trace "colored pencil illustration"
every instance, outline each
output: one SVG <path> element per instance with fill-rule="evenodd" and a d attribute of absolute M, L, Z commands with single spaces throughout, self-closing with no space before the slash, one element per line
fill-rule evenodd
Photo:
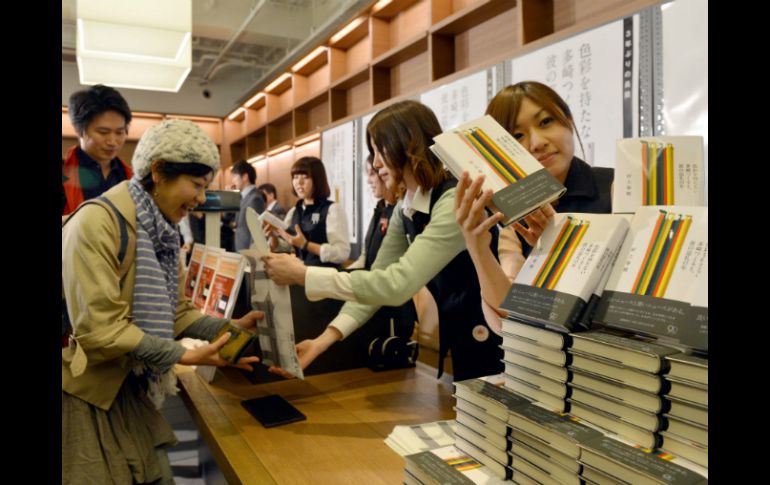
<path fill-rule="evenodd" d="M 590 222 L 576 219 L 569 215 L 567 220 L 552 246 L 544 263 L 532 283 L 532 286 L 551 290 L 555 288 L 565 269 L 569 263 L 577 247 L 588 229 Z"/>
<path fill-rule="evenodd" d="M 674 205 L 674 149 L 672 143 L 662 143 L 640 140 L 641 146 L 642 172 L 642 205 Z"/>
<path fill-rule="evenodd" d="M 692 222 L 692 216 L 670 213 L 660 211 L 642 263 L 632 288 L 632 293 L 657 297 L 663 297 L 665 293 L 685 239 Z"/>

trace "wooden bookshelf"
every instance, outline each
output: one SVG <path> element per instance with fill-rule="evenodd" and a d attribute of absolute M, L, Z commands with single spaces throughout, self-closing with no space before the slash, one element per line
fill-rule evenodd
<path fill-rule="evenodd" d="M 386 106 L 392 102 L 414 96 L 447 82 L 521 55 L 543 46 L 659 3 L 659 0 L 394 0 L 388 3 L 373 1 L 344 27 L 329 37 L 328 42 L 307 53 L 288 72 L 277 77 L 245 112 L 243 118 L 224 122 L 222 140 L 225 148 L 243 143 L 246 154 L 268 152 L 287 143 Z M 224 149 L 223 164 L 227 164 L 231 150 Z"/>

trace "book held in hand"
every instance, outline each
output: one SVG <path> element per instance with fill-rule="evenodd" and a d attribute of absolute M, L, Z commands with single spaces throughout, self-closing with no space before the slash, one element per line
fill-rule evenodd
<path fill-rule="evenodd" d="M 612 205 L 614 213 L 633 213 L 641 206 L 665 205 L 698 206 L 705 206 L 705 171 L 703 153 L 703 138 L 699 136 L 662 136 L 660 137 L 628 138 L 617 140 L 615 179 L 613 186 L 613 198 Z"/>
<path fill-rule="evenodd" d="M 466 169 L 473 179 L 485 174 L 483 189 L 490 189 L 494 192 L 489 210 L 505 214 L 501 225 L 508 225 L 519 220 L 540 207 L 559 198 L 566 192 L 566 188 L 554 177 L 509 133 L 489 115 L 485 115 L 434 137 L 435 144 L 430 147 L 437 157 L 442 160 L 452 174 L 459 179 Z"/>
<path fill-rule="evenodd" d="M 626 235 L 629 225 L 625 216 L 600 214 L 562 213 L 555 215 L 552 223 L 547 226 L 540 239 L 539 246 L 533 249 L 515 279 L 501 306 L 502 310 L 507 311 L 510 319 L 561 332 L 569 332 L 582 321 L 580 317 L 596 288 L 603 279 L 604 274 L 609 271 Z"/>

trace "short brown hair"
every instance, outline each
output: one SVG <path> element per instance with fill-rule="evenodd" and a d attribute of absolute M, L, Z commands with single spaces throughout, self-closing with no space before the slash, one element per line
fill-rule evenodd
<path fill-rule="evenodd" d="M 367 126 L 366 135 L 366 142 L 370 153 L 374 153 L 375 146 L 390 168 L 394 169 L 397 183 L 401 181 L 404 167 L 410 166 L 418 184 L 424 190 L 433 189 L 448 178 L 442 163 L 429 148 L 435 136 L 441 134 L 442 129 L 433 111 L 425 105 L 413 100 L 405 100 L 391 105 L 376 113 Z"/>
<path fill-rule="evenodd" d="M 331 194 L 324 166 L 322 162 L 318 157 L 307 156 L 299 159 L 292 165 L 291 172 L 292 177 L 296 174 L 303 174 L 311 178 L 313 185 L 313 199 L 328 199 Z M 292 192 L 295 197 L 297 194 L 292 185 Z"/>
<path fill-rule="evenodd" d="M 571 111 L 566 102 L 551 87 L 536 81 L 524 81 L 504 87 L 496 94 L 487 107 L 486 114 L 490 115 L 510 133 L 513 134 L 516 126 L 516 121 L 524 98 L 528 98 L 533 102 L 543 108 L 555 118 L 557 122 L 568 128 L 577 135 L 582 150 L 582 142 L 577 131 Z"/>

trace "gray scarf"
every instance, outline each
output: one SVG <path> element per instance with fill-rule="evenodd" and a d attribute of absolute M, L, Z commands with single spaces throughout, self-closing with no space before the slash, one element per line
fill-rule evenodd
<path fill-rule="evenodd" d="M 165 219 L 152 198 L 134 176 L 128 184 L 130 196 L 136 205 L 137 241 L 135 264 L 136 272 L 133 299 L 133 309 L 134 323 L 146 333 L 173 340 L 174 335 L 173 331 L 178 293 L 178 263 L 180 242 L 177 228 Z M 173 369 L 156 369 L 144 362 L 137 362 L 133 372 L 138 375 L 145 374 L 149 384 L 147 394 L 159 409 L 166 395 L 176 394 L 176 380 Z"/>

